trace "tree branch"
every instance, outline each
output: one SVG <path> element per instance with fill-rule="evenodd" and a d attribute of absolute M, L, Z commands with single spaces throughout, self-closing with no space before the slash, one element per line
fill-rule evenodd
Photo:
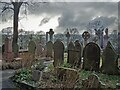
<path fill-rule="evenodd" d="M 3 13 L 7 10 L 9 9 L 14 10 L 12 7 L 3 7 L 2 12 Z"/>

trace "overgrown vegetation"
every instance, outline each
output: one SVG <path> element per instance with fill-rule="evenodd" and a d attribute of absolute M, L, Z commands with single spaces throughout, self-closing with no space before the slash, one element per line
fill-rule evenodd
<path fill-rule="evenodd" d="M 113 75 L 109 75 L 95 72 L 87 71 L 82 70 L 81 72 L 80 70 L 79 76 L 80 74 L 80 79 L 84 79 L 88 78 L 89 75 L 94 74 L 98 75 L 99 78 L 102 83 L 104 83 L 106 88 L 116 88 L 116 84 L 119 83 L 120 83 L 120 76 Z"/>
<path fill-rule="evenodd" d="M 28 69 L 22 69 L 12 77 L 13 81 L 19 82 L 23 81 L 30 82 L 32 81 L 32 71 Z"/>
<path fill-rule="evenodd" d="M 82 87 L 82 80 L 88 78 L 88 76 L 92 74 L 96 74 L 99 78 L 100 81 L 104 84 L 105 84 L 105 88 L 116 88 L 116 84 L 119 83 L 120 83 L 120 76 L 114 75 L 109 75 L 96 72 L 92 71 L 87 71 L 78 69 L 79 71 L 79 79 L 76 84 L 75 87 L 80 88 Z M 48 65 L 46 73 L 44 77 L 47 79 L 42 78 L 44 79 L 38 83 L 40 84 L 37 86 L 41 88 L 45 88 L 49 87 L 47 88 L 51 87 L 54 88 L 58 87 L 56 88 L 63 87 L 59 85 L 63 85 L 62 84 L 61 80 L 60 82 L 56 75 L 53 73 L 55 73 L 55 69 L 53 65 L 54 64 L 49 64 L 51 65 Z M 19 73 L 18 73 L 13 77 L 15 81 L 19 82 L 23 81 L 31 83 L 32 81 L 33 83 L 32 78 L 32 70 L 26 69 L 21 69 Z M 34 64 L 32 69 L 41 70 L 44 68 L 43 61 L 39 61 L 38 59 L 39 62 L 34 63 Z M 61 65 L 61 67 L 70 68 L 71 68 L 71 65 L 67 63 L 67 58 L 65 58 L 65 61 L 63 65 Z"/>

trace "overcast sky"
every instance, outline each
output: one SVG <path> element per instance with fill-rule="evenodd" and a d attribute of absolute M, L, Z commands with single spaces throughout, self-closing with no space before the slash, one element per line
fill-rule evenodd
<path fill-rule="evenodd" d="M 109 28 L 109 32 L 111 32 L 113 30 L 118 30 L 118 21 L 117 23 L 118 17 L 118 6 L 117 2 L 57 2 L 39 3 L 38 2 L 31 5 L 30 5 L 26 8 L 27 12 L 27 15 L 24 14 L 25 8 L 23 7 L 21 8 L 20 15 L 19 28 L 24 28 L 22 29 L 33 31 L 38 31 L 42 30 L 46 32 L 47 30 L 48 32 L 50 28 L 53 28 L 56 33 L 62 33 L 67 29 L 65 28 L 70 28 L 74 27 L 78 29 L 80 33 L 81 33 L 88 28 L 85 27 L 89 24 L 88 23 L 93 21 L 100 20 L 103 24 L 104 26 Z M 9 12 L 6 16 L 6 22 L 3 22 L 1 18 L 0 21 L 1 19 L 0 25 L 2 26 L 0 29 L 5 28 L 11 26 L 12 28 L 12 19 L 8 18 L 12 15 L 12 12 Z"/>

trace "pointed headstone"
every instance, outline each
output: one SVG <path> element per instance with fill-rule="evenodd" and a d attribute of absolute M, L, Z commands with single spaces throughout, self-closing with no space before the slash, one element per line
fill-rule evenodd
<path fill-rule="evenodd" d="M 103 59 L 101 69 L 103 73 L 111 74 L 115 75 L 113 74 L 120 74 L 120 71 L 118 67 L 118 56 L 113 47 L 111 43 L 108 41 L 107 45 L 104 51 L 103 52 L 102 57 L 102 61 Z"/>

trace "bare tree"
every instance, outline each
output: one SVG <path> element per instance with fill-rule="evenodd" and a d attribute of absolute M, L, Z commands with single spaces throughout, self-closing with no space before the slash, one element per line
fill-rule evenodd
<path fill-rule="evenodd" d="M 26 4 L 28 3 L 22 0 L 13 0 L 15 1 L 11 0 L 9 1 L 11 2 L 0 2 L 1 3 L 5 4 L 4 5 L 2 9 L 2 13 L 3 13 L 7 10 L 12 10 L 13 12 L 13 42 L 12 43 L 13 47 L 12 48 L 14 53 L 14 57 L 17 57 L 18 55 L 19 54 L 15 52 L 19 50 L 15 50 L 18 49 L 16 47 L 18 39 L 18 25 L 19 15 L 20 9 L 22 5 L 22 4 Z"/>

